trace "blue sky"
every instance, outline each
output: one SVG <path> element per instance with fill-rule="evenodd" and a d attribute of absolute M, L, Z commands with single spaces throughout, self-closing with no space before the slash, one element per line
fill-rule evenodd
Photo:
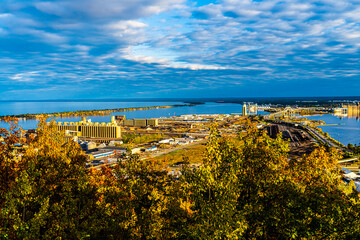
<path fill-rule="evenodd" d="M 204 1 L 168 0 L 61 0 L 55 1 L 1 0 L 0 9 L 0 100 L 33 99 L 112 98 L 136 98 L 227 97 L 296 96 L 360 96 L 360 2 L 356 0 L 270 0 L 266 1 L 232 0 Z"/>

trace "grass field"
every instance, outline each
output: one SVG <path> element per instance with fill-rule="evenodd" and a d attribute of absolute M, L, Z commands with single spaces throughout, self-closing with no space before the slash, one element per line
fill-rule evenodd
<path fill-rule="evenodd" d="M 195 146 L 175 151 L 168 154 L 159 156 L 151 159 L 152 160 L 162 161 L 163 162 L 167 165 L 179 165 L 185 162 L 189 162 L 190 164 L 199 163 L 203 163 L 204 153 L 205 155 L 206 149 L 206 145 L 200 144 Z"/>

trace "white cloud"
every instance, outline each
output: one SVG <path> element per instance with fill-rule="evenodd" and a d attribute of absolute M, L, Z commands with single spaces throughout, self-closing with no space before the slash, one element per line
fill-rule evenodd
<path fill-rule="evenodd" d="M 26 34 L 30 34 L 42 41 L 48 43 L 52 44 L 56 44 L 63 43 L 67 41 L 67 37 L 66 36 L 62 36 L 56 33 L 47 32 L 43 30 L 31 29 L 21 29 L 21 33 L 23 34 L 28 33 Z"/>
<path fill-rule="evenodd" d="M 67 7 L 69 7 L 69 4 L 65 2 L 57 2 L 43 1 L 41 2 L 35 2 L 34 5 L 37 9 L 44 12 L 49 14 L 61 16 L 68 15 L 70 9 L 67 10 Z"/>
<path fill-rule="evenodd" d="M 228 68 L 222 67 L 211 65 L 206 65 L 196 64 L 178 63 L 174 63 L 169 65 L 164 65 L 164 66 L 172 68 L 196 70 L 223 70 Z"/>
<path fill-rule="evenodd" d="M 161 12 L 183 7 L 182 5 L 185 0 L 174 0 L 170 1 L 164 0 L 155 0 L 151 1 L 143 0 L 135 0 L 131 1 L 123 0 L 64 0 L 62 1 L 53 2 L 47 1 L 37 2 L 34 4 L 36 8 L 46 13 L 66 17 L 81 15 L 84 17 L 99 18 L 111 18 L 115 17 L 119 19 L 134 19 L 149 16 L 154 14 L 158 14 Z"/>
<path fill-rule="evenodd" d="M 118 21 L 110 23 L 106 25 L 104 30 L 103 30 L 105 34 L 115 37 L 116 40 L 127 43 L 128 44 L 135 45 L 143 42 L 147 40 L 147 35 L 146 37 L 145 29 L 148 25 L 143 23 L 139 21 L 129 20 L 120 20 L 122 21 Z"/>
<path fill-rule="evenodd" d="M 165 57 L 161 58 L 157 57 L 142 55 L 136 55 L 131 49 L 127 49 L 122 57 L 123 58 L 127 60 L 133 61 L 141 63 L 152 64 L 157 64 L 161 66 L 162 67 L 180 69 L 201 70 L 215 70 L 226 69 L 225 67 L 221 67 L 212 65 L 200 64 L 194 64 L 182 62 L 175 61 Z M 145 52 L 149 53 L 152 51 L 148 49 L 146 49 L 147 51 Z M 156 49 L 154 49 L 153 52 L 156 53 Z M 173 59 L 175 58 L 168 56 Z"/>
<path fill-rule="evenodd" d="M 38 75 L 39 73 L 39 71 L 30 71 L 32 72 L 20 73 L 19 73 L 9 77 L 9 79 L 14 80 L 18 82 L 29 82 L 34 81 L 34 77 Z"/>
<path fill-rule="evenodd" d="M 31 18 L 22 16 L 18 16 L 14 14 L 6 13 L 2 13 L 4 14 L 0 14 L 0 24 L 9 28 L 31 27 L 39 27 L 43 25 L 39 22 Z"/>
<path fill-rule="evenodd" d="M 107 25 L 107 28 L 115 30 L 121 30 L 125 31 L 130 29 L 139 28 L 144 28 L 148 26 L 148 25 L 143 23 L 139 21 L 129 20 L 126 21 L 122 20 L 123 21 L 118 21 L 114 23 L 111 23 Z"/>
<path fill-rule="evenodd" d="M 5 19 L 10 18 L 14 15 L 7 13 L 3 13 L 1 14 L 0 15 L 0 19 Z"/>
<path fill-rule="evenodd" d="M 344 36 L 345 38 L 352 39 L 356 38 L 356 39 L 360 38 L 360 32 L 347 32 L 349 33 L 345 33 Z"/>
<path fill-rule="evenodd" d="M 360 7 L 357 8 L 344 14 L 345 16 L 346 17 L 351 18 L 351 19 L 356 21 L 360 21 Z"/>
<path fill-rule="evenodd" d="M 219 78 L 236 85 L 237 81 L 270 82 L 273 78 L 290 80 L 329 76 L 353 76 L 359 72 L 342 72 L 337 69 L 359 68 L 360 6 L 359 0 L 283 0 L 252 1 L 248 0 L 225 0 L 199 7 L 193 2 L 182 0 L 131 0 L 70 0 L 44 1 L 38 0 L 29 2 L 25 5 L 9 8 L 1 7 L 6 13 L 0 13 L 0 35 L 9 40 L 7 50 L 20 58 L 11 55 L 11 59 L 22 59 L 22 68 L 29 68 L 19 70 L 15 62 L 4 63 L 0 70 L 11 73 L 4 76 L 13 81 L 25 82 L 42 76 L 47 68 L 56 74 L 46 75 L 49 81 L 89 81 L 123 79 L 130 76 L 126 81 L 136 81 L 133 79 L 150 79 L 163 73 L 167 77 L 182 72 L 188 72 L 188 82 L 192 79 L 206 79 L 208 85 L 216 85 Z M 215 70 L 230 69 L 235 71 L 209 71 L 205 73 L 193 71 L 181 71 L 178 69 L 201 70 Z M 31 73 L 30 69 L 37 64 L 42 73 Z M 31 9 L 31 4 L 44 13 L 39 14 Z M 245 74 L 251 77 L 244 81 Z M 19 52 L 24 46 L 26 51 Z M 144 83 L 140 81 L 139 86 Z"/>
<path fill-rule="evenodd" d="M 169 63 L 168 59 L 155 58 L 155 57 L 140 55 L 134 55 L 126 54 L 128 55 L 123 55 L 123 58 L 129 60 L 137 62 L 151 64 L 153 63 L 158 64 L 165 65 L 169 64 Z"/>

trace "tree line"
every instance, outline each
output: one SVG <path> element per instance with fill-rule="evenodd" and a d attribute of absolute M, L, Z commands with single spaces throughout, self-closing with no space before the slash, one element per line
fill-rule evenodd
<path fill-rule="evenodd" d="M 178 107 L 187 106 L 193 106 L 193 104 L 177 104 L 175 105 L 158 106 L 144 107 L 120 108 L 111 109 L 93 110 L 88 110 L 66 111 L 62 112 L 46 113 L 41 113 L 29 114 L 31 113 L 23 114 L 13 115 L 10 117 L 20 118 L 33 119 L 37 119 L 53 117 L 69 117 L 90 116 L 101 116 L 110 115 L 114 112 L 134 111 L 141 110 L 157 109 L 164 108 Z M 4 120 L 7 116 L 0 116 L 0 120 Z"/>

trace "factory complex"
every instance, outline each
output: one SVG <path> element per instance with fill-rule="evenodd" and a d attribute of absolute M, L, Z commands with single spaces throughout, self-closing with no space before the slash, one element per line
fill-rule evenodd
<path fill-rule="evenodd" d="M 354 104 L 346 104 L 348 105 L 343 104 L 341 107 L 337 108 L 334 109 L 334 111 L 335 115 L 349 117 L 353 117 L 359 119 L 360 119 L 360 103 L 358 102 Z"/>
<path fill-rule="evenodd" d="M 91 119 L 87 119 L 83 116 L 80 122 L 57 122 L 56 125 L 58 131 L 63 131 L 67 137 L 97 138 L 99 140 L 107 141 L 119 139 L 121 138 L 121 126 L 134 127 L 140 128 L 145 127 L 158 127 L 158 119 L 125 119 L 125 116 L 121 115 L 111 117 L 111 122 L 107 123 L 103 122 L 102 123 L 96 122 L 91 122 Z"/>
<path fill-rule="evenodd" d="M 66 136 L 73 136 L 89 138 L 98 138 L 117 139 L 121 138 L 121 128 L 115 121 L 115 117 L 113 116 L 110 123 L 105 123 L 91 122 L 91 120 L 83 117 L 81 121 L 77 122 L 57 122 L 56 126 L 58 131 L 64 131 Z"/>

